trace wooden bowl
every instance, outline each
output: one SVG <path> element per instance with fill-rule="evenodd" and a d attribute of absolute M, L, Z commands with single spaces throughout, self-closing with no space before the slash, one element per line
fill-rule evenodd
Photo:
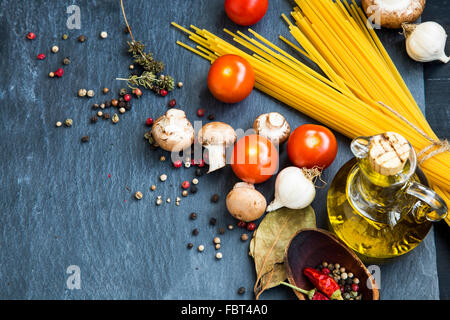
<path fill-rule="evenodd" d="M 366 268 L 359 258 L 339 240 L 327 231 L 319 229 L 303 229 L 293 236 L 285 250 L 284 262 L 288 279 L 291 284 L 306 290 L 314 289 L 314 287 L 307 277 L 303 273 L 303 269 L 307 267 L 315 268 L 319 264 L 324 261 L 334 263 L 338 263 L 354 274 L 360 281 L 359 285 L 363 300 L 379 300 L 379 290 L 373 285 L 373 290 L 367 287 L 369 277 L 374 284 L 373 277 Z M 306 300 L 305 296 L 294 289 L 295 293 L 300 300 Z"/>

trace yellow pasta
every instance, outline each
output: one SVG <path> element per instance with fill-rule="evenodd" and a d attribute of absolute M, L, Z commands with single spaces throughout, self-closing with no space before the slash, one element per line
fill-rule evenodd
<path fill-rule="evenodd" d="M 429 125 L 383 45 L 373 29 L 366 22 L 365 16 L 354 0 L 349 3 L 345 0 L 295 0 L 297 5 L 291 13 L 294 23 L 282 14 L 297 45 L 280 35 L 281 40 L 317 65 L 325 73 L 325 77 L 251 29 L 249 31 L 253 38 L 240 32 L 235 33 L 225 30 L 242 49 L 227 42 L 210 32 L 191 26 L 195 33 L 173 23 L 173 25 L 188 34 L 190 39 L 199 45 L 195 49 L 177 41 L 177 43 L 212 62 L 218 57 L 227 54 L 236 54 L 246 59 L 254 68 L 256 79 L 256 88 L 349 137 L 368 136 L 387 131 L 394 131 L 406 137 L 418 152 L 439 141 Z M 450 205 L 450 182 L 449 165 L 450 155 L 448 151 L 436 154 L 420 164 L 435 191 Z M 435 150 L 441 146 L 437 143 L 428 152 Z"/>

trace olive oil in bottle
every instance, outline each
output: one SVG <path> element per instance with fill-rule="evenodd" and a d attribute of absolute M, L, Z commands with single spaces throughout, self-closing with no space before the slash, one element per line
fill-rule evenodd
<path fill-rule="evenodd" d="M 413 149 L 403 137 L 394 133 L 388 133 L 372 137 L 355 139 L 352 143 L 352 150 L 356 157 L 343 166 L 334 179 L 329 188 L 327 199 L 327 206 L 330 229 L 348 246 L 367 261 L 378 261 L 399 256 L 408 252 L 418 246 L 428 233 L 432 225 L 431 221 L 439 220 L 446 216 L 447 210 L 445 202 L 435 193 L 418 182 L 427 183 L 420 180 L 416 170 L 416 157 Z"/>

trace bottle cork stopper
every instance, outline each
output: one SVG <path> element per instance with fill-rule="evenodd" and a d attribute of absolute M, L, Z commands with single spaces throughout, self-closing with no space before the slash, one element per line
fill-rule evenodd
<path fill-rule="evenodd" d="M 369 159 L 371 167 L 374 171 L 386 176 L 394 175 L 402 171 L 409 157 L 411 147 L 406 139 L 397 133 L 389 132 L 374 137 L 369 148 Z"/>

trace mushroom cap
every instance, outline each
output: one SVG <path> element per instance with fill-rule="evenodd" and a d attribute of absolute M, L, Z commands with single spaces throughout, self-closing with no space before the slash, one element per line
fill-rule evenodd
<path fill-rule="evenodd" d="M 233 128 L 229 125 L 225 123 L 221 122 L 210 122 L 202 127 L 198 134 L 198 140 L 203 146 L 212 145 L 225 145 L 232 144 L 236 141 L 237 137 L 236 133 Z"/>
<path fill-rule="evenodd" d="M 253 127 L 257 134 L 265 137 L 275 143 L 280 144 L 284 142 L 288 139 L 291 130 L 290 126 L 284 117 L 280 113 L 276 112 L 272 112 L 270 113 L 262 114 L 254 121 Z"/>
<path fill-rule="evenodd" d="M 228 210 L 232 216 L 239 220 L 247 222 L 253 221 L 259 219 L 264 213 L 266 209 L 267 205 L 266 199 L 260 192 L 256 190 L 252 184 L 242 182 L 238 182 L 234 187 L 229 193 L 226 198 L 226 205 Z"/>
<path fill-rule="evenodd" d="M 417 20 L 422 14 L 427 0 L 399 0 L 395 2 L 391 1 L 386 3 L 382 0 L 362 0 L 362 4 L 364 11 L 368 17 L 375 15 L 375 22 L 380 24 L 383 27 L 396 29 L 401 28 L 402 23 L 411 23 Z"/>
<path fill-rule="evenodd" d="M 176 152 L 182 151 L 191 146 L 194 141 L 194 130 L 192 125 L 186 117 L 185 111 L 173 108 L 167 111 L 166 114 L 158 118 L 153 125 L 151 133 L 156 143 L 163 149 L 167 151 Z"/>

